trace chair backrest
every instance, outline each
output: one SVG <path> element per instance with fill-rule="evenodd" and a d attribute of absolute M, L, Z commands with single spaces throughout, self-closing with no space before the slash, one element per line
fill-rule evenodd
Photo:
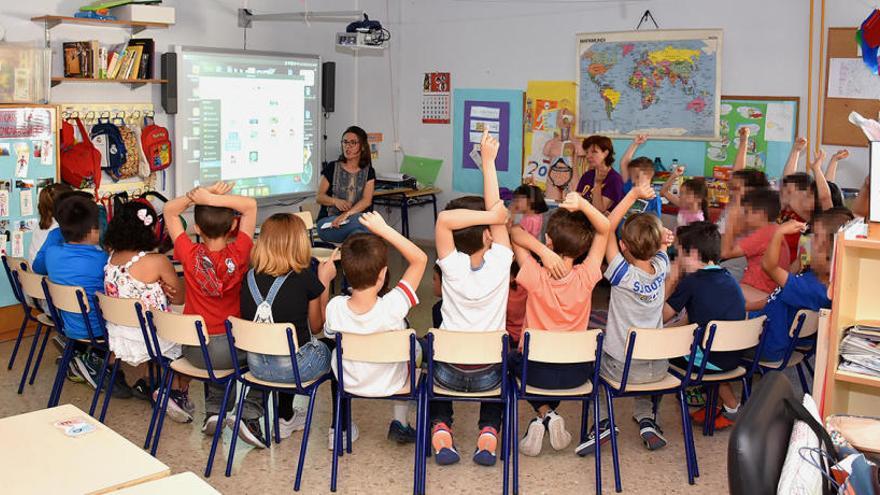
<path fill-rule="evenodd" d="M 631 340 L 635 335 L 636 339 L 632 355 L 632 359 L 651 360 L 667 359 L 689 355 L 694 339 L 694 332 L 697 327 L 696 323 L 684 326 L 658 329 L 643 329 L 631 328 L 628 334 L 626 348 L 628 350 Z"/>
<path fill-rule="evenodd" d="M 7 257 L 7 261 L 9 265 L 10 269 L 22 268 L 27 271 L 31 271 L 31 266 L 27 259 L 20 257 Z"/>
<path fill-rule="evenodd" d="M 286 332 L 288 328 L 292 330 L 295 352 L 300 348 L 293 323 L 262 323 L 250 321 L 235 317 L 228 317 L 235 340 L 235 347 L 244 351 L 277 356 L 290 356 L 290 350 Z"/>
<path fill-rule="evenodd" d="M 410 361 L 410 336 L 416 334 L 413 329 L 381 332 L 367 335 L 341 332 L 343 348 L 343 358 L 347 360 L 374 363 L 396 363 Z"/>
<path fill-rule="evenodd" d="M 306 230 L 311 231 L 314 227 L 314 222 L 312 214 L 310 211 L 301 211 L 299 212 L 294 212 L 294 215 L 300 218 L 305 223 Z"/>
<path fill-rule="evenodd" d="M 789 330 L 789 337 L 793 338 L 801 315 L 805 315 L 805 319 L 800 331 L 798 338 L 804 338 L 816 334 L 818 331 L 818 319 L 819 317 L 818 312 L 810 310 L 800 309 L 796 314 Z"/>
<path fill-rule="evenodd" d="M 562 332 L 532 329 L 526 329 L 524 335 L 529 335 L 528 361 L 551 363 L 581 363 L 592 362 L 596 360 L 597 337 L 601 334 L 601 330 L 593 330 Z"/>
<path fill-rule="evenodd" d="M 12 269 L 17 277 L 23 294 L 33 299 L 42 300 L 46 299 L 42 284 L 44 277 L 31 271 L 26 271 L 14 265 Z M 77 304 L 76 312 L 79 312 L 79 308 Z"/>
<path fill-rule="evenodd" d="M 714 325 L 715 331 L 711 346 L 710 352 L 738 351 L 756 347 L 759 343 L 766 316 L 759 317 L 742 321 L 710 321 L 706 327 L 703 338 L 703 349 L 709 347 L 710 330 Z"/>
<path fill-rule="evenodd" d="M 139 299 L 110 297 L 101 292 L 97 292 L 96 294 L 103 318 L 107 322 L 122 326 L 140 328 L 140 322 L 135 304 L 139 302 Z"/>
<path fill-rule="evenodd" d="M 457 331 L 437 329 L 430 329 L 434 340 L 433 345 L 434 359 L 441 362 L 467 365 L 494 364 L 502 362 L 502 353 L 506 350 L 502 348 L 505 331 L 487 332 L 479 332 Z"/>
<path fill-rule="evenodd" d="M 87 313 L 91 311 L 88 298 L 84 289 L 79 286 L 70 286 L 57 284 L 45 279 L 53 304 L 57 310 L 80 314 L 82 310 L 79 304 L 79 298 L 78 294 L 81 294 L 81 298 L 84 305 L 84 309 Z"/>
<path fill-rule="evenodd" d="M 168 341 L 184 345 L 196 346 L 200 346 L 200 342 L 198 337 L 196 323 L 200 321 L 205 343 L 207 344 L 209 340 L 209 336 L 207 332 L 207 327 L 203 319 L 200 315 L 186 315 L 167 312 L 150 310 L 147 314 L 151 315 L 153 324 L 156 332 L 159 337 Z"/>

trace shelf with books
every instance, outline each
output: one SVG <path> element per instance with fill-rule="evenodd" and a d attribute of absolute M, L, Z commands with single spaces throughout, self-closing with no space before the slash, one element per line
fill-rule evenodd
<path fill-rule="evenodd" d="M 31 18 L 31 21 L 44 24 L 46 31 L 62 24 L 73 24 L 130 29 L 133 35 L 147 29 L 167 29 L 171 24 L 152 22 L 143 22 L 119 20 L 105 20 L 52 15 L 46 15 Z"/>
<path fill-rule="evenodd" d="M 166 79 L 109 79 L 57 77 L 52 77 L 51 82 L 53 87 L 63 83 L 116 83 L 130 85 L 133 90 L 146 84 L 165 84 L 169 81 Z"/>
<path fill-rule="evenodd" d="M 880 378 L 864 374 L 846 371 L 838 370 L 835 373 L 835 380 L 864 385 L 871 387 L 880 388 Z"/>

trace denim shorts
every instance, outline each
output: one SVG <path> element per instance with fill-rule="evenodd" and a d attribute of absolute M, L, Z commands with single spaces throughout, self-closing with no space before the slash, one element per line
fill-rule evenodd
<path fill-rule="evenodd" d="M 296 383 L 290 356 L 283 356 L 248 353 L 248 365 L 250 370 L 256 378 L 263 380 L 286 383 Z M 318 340 L 313 340 L 300 346 L 297 356 L 297 365 L 302 382 L 312 381 L 329 372 L 331 355 L 330 351 L 324 343 Z"/>
<path fill-rule="evenodd" d="M 490 365 L 489 367 L 472 370 L 466 370 L 450 364 L 441 362 L 435 362 L 434 367 L 434 379 L 436 383 L 447 389 L 462 392 L 483 392 L 495 389 L 500 385 L 502 377 L 502 370 L 500 364 Z"/>

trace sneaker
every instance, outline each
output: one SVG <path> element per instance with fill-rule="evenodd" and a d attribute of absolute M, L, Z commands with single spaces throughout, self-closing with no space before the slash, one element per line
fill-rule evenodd
<path fill-rule="evenodd" d="M 133 397 L 133 393 L 131 387 L 126 382 L 124 372 L 121 370 L 117 370 L 117 372 L 111 394 L 113 398 L 122 399 L 128 399 Z M 109 369 L 104 381 L 103 387 L 108 387 L 110 382 Z"/>
<path fill-rule="evenodd" d="M 84 377 L 80 373 L 76 365 L 72 360 L 69 364 L 66 375 L 67 380 L 76 383 L 85 383 L 86 381 Z"/>
<path fill-rule="evenodd" d="M 92 367 L 88 355 L 84 353 L 76 352 L 71 362 L 76 367 L 79 377 L 80 375 L 89 386 L 96 390 L 99 371 L 98 373 L 98 368 Z"/>
<path fill-rule="evenodd" d="M 335 437 L 333 428 L 330 428 L 328 435 L 328 450 L 333 450 Z M 356 424 L 352 422 L 352 444 L 359 438 L 359 432 Z M 343 431 L 342 440 L 342 448 L 344 449 L 347 444 L 347 432 Z"/>
<path fill-rule="evenodd" d="M 731 427 L 735 422 L 738 412 L 728 413 L 724 408 L 719 408 L 716 410 L 715 421 L 715 430 L 722 430 Z M 694 423 L 701 426 L 705 424 L 706 408 L 704 407 L 692 413 L 691 417 Z"/>
<path fill-rule="evenodd" d="M 562 450 L 568 447 L 571 442 L 571 435 L 565 428 L 565 423 L 563 418 L 554 410 L 545 415 L 544 421 L 550 434 L 550 442 L 552 447 L 556 450 Z"/>
<path fill-rule="evenodd" d="M 66 342 L 62 336 L 56 333 L 52 336 L 51 341 L 58 351 L 60 355 L 63 353 L 66 346 Z"/>
<path fill-rule="evenodd" d="M 389 426 L 387 437 L 390 440 L 400 444 L 416 443 L 416 432 L 414 428 L 409 425 L 405 425 L 394 419 Z"/>
<path fill-rule="evenodd" d="M 279 417 L 279 434 L 281 438 L 285 439 L 290 437 L 294 431 L 304 431 L 306 420 L 307 412 L 295 408 L 293 409 L 294 415 L 288 420 Z"/>
<path fill-rule="evenodd" d="M 149 400 L 151 395 L 149 385 L 144 379 L 139 379 L 131 388 L 132 393 L 134 397 L 140 400 Z"/>
<path fill-rule="evenodd" d="M 195 405 L 190 399 L 187 391 L 180 391 L 181 398 L 179 404 L 182 408 L 182 409 L 188 413 L 190 417 L 194 416 L 195 409 Z"/>
<path fill-rule="evenodd" d="M 723 406 L 722 411 L 722 415 L 731 422 L 735 422 L 737 420 L 740 409 L 739 404 L 736 409 L 732 411 L 725 406 Z"/>
<path fill-rule="evenodd" d="M 587 440 L 579 445 L 576 449 L 576 454 L 582 457 L 594 453 L 594 447 L 596 440 L 594 429 L 590 429 Z M 606 444 L 610 440 L 612 431 L 611 432 L 610 422 L 608 419 L 600 420 L 599 427 L 599 443 L 600 447 Z M 619 428 L 615 426 L 614 431 L 615 436 L 619 434 Z"/>
<path fill-rule="evenodd" d="M 664 447 L 667 443 L 666 439 L 662 436 L 662 430 L 653 419 L 647 418 L 639 421 L 640 435 L 645 446 L 649 450 L 653 451 Z"/>
<path fill-rule="evenodd" d="M 519 446 L 519 451 L 524 455 L 534 457 L 540 454 L 543 444 L 544 435 L 546 427 L 544 422 L 539 418 L 533 418 L 528 426 L 526 433 L 520 441 Z"/>
<path fill-rule="evenodd" d="M 266 444 L 262 441 L 262 430 L 259 417 L 252 419 L 246 419 L 242 421 L 239 427 L 238 436 L 244 442 L 257 448 L 266 448 Z M 234 428 L 236 417 L 231 417 L 227 419 L 227 426 Z"/>
<path fill-rule="evenodd" d="M 192 415 L 183 408 L 186 399 L 183 393 L 172 389 L 167 405 L 166 413 L 174 422 L 185 423 L 190 423 L 193 419 Z M 158 389 L 152 395 L 154 404 L 158 399 Z"/>
<path fill-rule="evenodd" d="M 217 426 L 219 421 L 219 415 L 215 414 L 206 416 L 201 429 L 202 433 L 209 436 L 213 436 L 216 431 Z"/>
<path fill-rule="evenodd" d="M 705 398 L 703 387 L 699 386 L 687 387 L 685 391 L 685 396 L 688 406 L 693 407 L 704 407 L 706 403 Z"/>
<path fill-rule="evenodd" d="M 474 451 L 474 462 L 482 466 L 494 466 L 496 461 L 495 452 L 495 448 L 498 447 L 498 430 L 489 426 L 487 426 L 480 431 L 480 436 L 477 437 L 477 447 Z"/>
<path fill-rule="evenodd" d="M 455 448 L 451 431 L 447 425 L 441 422 L 436 424 L 433 428 L 431 441 L 435 456 L 435 462 L 439 465 L 449 465 L 457 463 L 460 459 L 460 455 Z"/>

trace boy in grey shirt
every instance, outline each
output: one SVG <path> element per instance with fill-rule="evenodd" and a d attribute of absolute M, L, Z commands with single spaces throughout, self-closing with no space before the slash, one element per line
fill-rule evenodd
<path fill-rule="evenodd" d="M 665 300 L 665 281 L 670 265 L 666 250 L 672 241 L 670 231 L 664 228 L 655 214 L 641 213 L 632 216 L 625 221 L 619 241 L 613 237 L 609 238 L 606 253 L 608 264 L 605 276 L 611 283 L 611 294 L 600 374 L 607 379 L 621 382 L 626 354 L 626 339 L 630 328 L 661 328 L 663 323 L 663 311 Z M 650 396 L 634 397 L 633 418 L 639 423 L 641 439 L 649 450 L 661 449 L 666 443 L 654 414 Z M 628 384 L 650 383 L 664 379 L 668 368 L 667 360 L 632 360 L 627 380 Z M 655 194 L 649 183 L 637 185 L 621 200 L 609 217 L 611 232 L 615 230 L 632 204 L 639 199 L 651 200 Z M 603 443 L 610 438 L 611 430 L 604 406 L 601 410 L 600 439 Z M 591 453 L 596 440 L 592 432 L 589 438 L 575 450 L 582 456 Z"/>

